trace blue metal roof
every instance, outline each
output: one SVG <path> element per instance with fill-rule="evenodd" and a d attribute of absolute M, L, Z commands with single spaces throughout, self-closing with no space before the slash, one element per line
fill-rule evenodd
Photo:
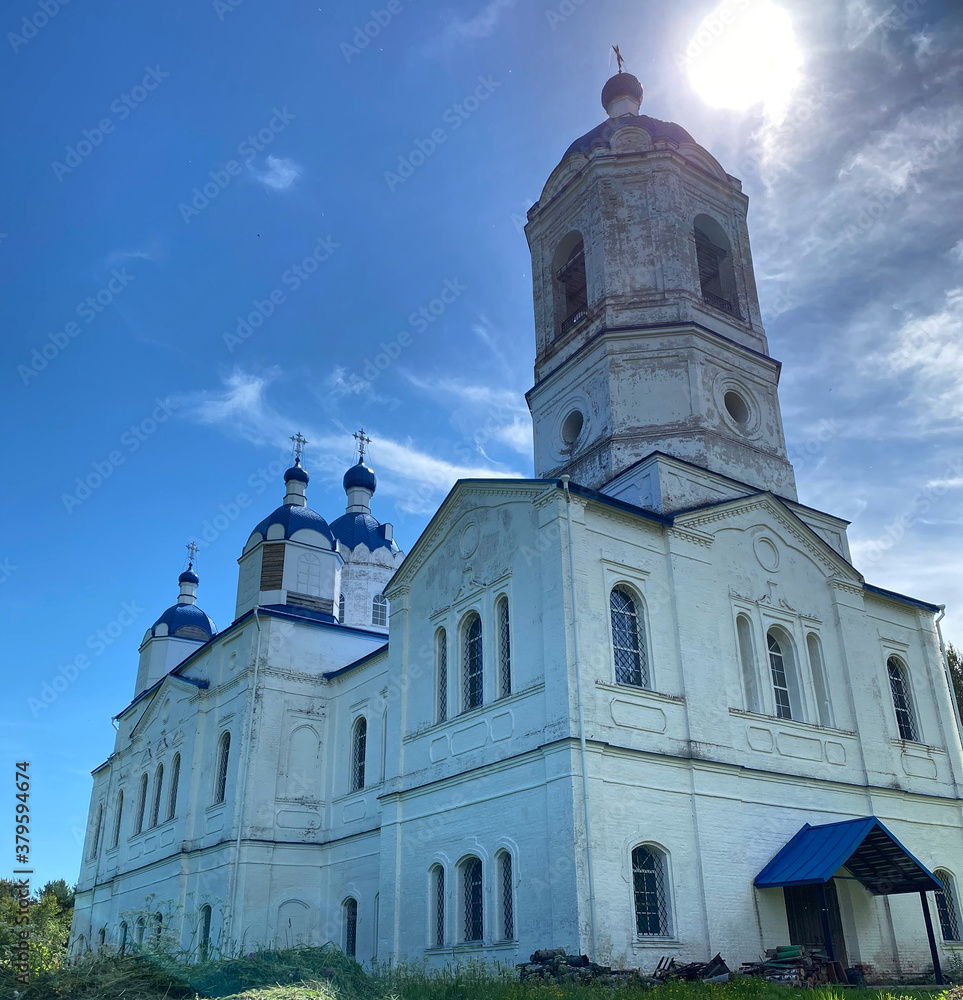
<path fill-rule="evenodd" d="M 216 627 L 211 618 L 196 605 L 188 604 L 175 604 L 166 610 L 155 622 L 151 628 L 151 634 L 156 636 L 156 629 L 161 624 L 167 625 L 168 635 L 176 636 L 179 630 L 185 627 L 195 627 L 200 629 L 210 638 L 216 634 Z"/>
<path fill-rule="evenodd" d="M 843 866 L 872 893 L 879 895 L 936 890 L 943 887 L 933 874 L 907 850 L 874 815 L 857 819 L 815 826 L 805 824 L 762 870 L 753 883 L 758 888 L 766 888 L 827 883 Z"/>
<path fill-rule="evenodd" d="M 614 119 L 610 117 L 571 144 L 563 155 L 562 160 L 576 153 L 587 155 L 597 148 L 610 148 L 614 133 L 625 126 L 640 126 L 646 129 L 654 140 L 667 139 L 677 145 L 686 142 L 694 142 L 690 134 L 683 128 L 677 124 L 652 118 L 646 115 L 624 115 Z"/>
<path fill-rule="evenodd" d="M 350 468 L 345 474 L 343 478 L 343 487 L 346 491 L 355 487 L 360 487 L 369 490 L 373 493 L 376 491 L 377 481 L 374 471 L 363 463 L 363 461 L 359 461 L 356 465 Z"/>
<path fill-rule="evenodd" d="M 325 519 L 319 514 L 307 507 L 287 504 L 278 508 L 256 526 L 251 533 L 258 533 L 266 538 L 269 527 L 276 524 L 284 527 L 284 538 L 290 538 L 297 530 L 307 529 L 316 531 L 327 537 L 333 546 L 334 538 Z"/>
<path fill-rule="evenodd" d="M 392 552 L 401 551 L 395 541 L 386 539 L 384 527 L 371 514 L 358 513 L 350 514 L 346 513 L 330 524 L 330 530 L 343 545 L 352 550 L 363 542 L 372 551 L 381 547 L 386 547 Z"/>

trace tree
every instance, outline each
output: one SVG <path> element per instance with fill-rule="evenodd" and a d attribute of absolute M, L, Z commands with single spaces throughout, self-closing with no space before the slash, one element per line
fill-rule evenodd
<path fill-rule="evenodd" d="M 963 655 L 952 643 L 948 643 L 946 647 L 946 652 L 950 674 L 958 707 L 963 716 Z"/>
<path fill-rule="evenodd" d="M 15 959 L 15 947 L 19 942 L 22 925 L 28 929 L 30 974 L 58 967 L 65 960 L 74 902 L 74 890 L 62 879 L 48 882 L 37 896 L 29 896 L 26 901 L 27 925 L 17 922 L 22 912 L 20 882 L 0 878 L 0 967 L 13 967 Z"/>

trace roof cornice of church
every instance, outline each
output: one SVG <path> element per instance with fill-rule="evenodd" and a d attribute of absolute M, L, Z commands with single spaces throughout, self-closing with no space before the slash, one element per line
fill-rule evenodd
<path fill-rule="evenodd" d="M 327 680 L 336 678 L 363 665 L 387 652 L 389 643 L 385 642 L 382 646 L 368 653 L 356 660 L 344 666 L 333 671 L 325 672 L 322 676 Z"/>

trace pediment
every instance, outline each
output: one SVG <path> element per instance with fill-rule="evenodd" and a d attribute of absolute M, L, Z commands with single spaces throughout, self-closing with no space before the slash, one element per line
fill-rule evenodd
<path fill-rule="evenodd" d="M 573 154 L 565 159 L 551 174 L 542 191 L 539 201 L 539 205 L 543 205 L 557 195 L 581 170 L 587 161 L 587 157 L 581 154 Z"/>
<path fill-rule="evenodd" d="M 684 142 L 679 145 L 678 150 L 680 154 L 710 174 L 729 184 L 728 176 L 717 160 L 703 148 L 694 142 Z"/>

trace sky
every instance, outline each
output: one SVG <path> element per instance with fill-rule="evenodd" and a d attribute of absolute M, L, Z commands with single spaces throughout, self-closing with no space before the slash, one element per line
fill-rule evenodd
<path fill-rule="evenodd" d="M 681 124 L 745 185 L 757 285 L 771 351 L 784 365 L 779 396 L 801 502 L 849 519 L 854 562 L 869 582 L 947 606 L 946 637 L 963 644 L 963 276 L 963 58 L 963 14 L 933 0 L 728 0 L 720 11 L 713 0 L 489 0 L 268 3 L 263 0 L 176 0 L 156 5 L 19 0 L 1 15 L 2 157 L 0 229 L 3 522 L 0 553 L 4 663 L 0 737 L 5 762 L 31 761 L 34 882 L 77 877 L 91 785 L 89 772 L 113 750 L 111 718 L 130 701 L 143 631 L 175 600 L 189 538 L 198 540 L 199 603 L 222 628 L 233 618 L 237 558 L 252 527 L 281 502 L 292 433 L 307 437 L 308 503 L 330 519 L 343 512 L 342 474 L 355 457 L 352 433 L 364 426 L 379 484 L 372 508 L 408 550 L 458 477 L 532 475 L 531 424 L 524 396 L 532 381 L 534 330 L 525 214 L 568 145 L 605 118 L 599 100 L 616 44 L 646 90 L 642 113 Z"/>

